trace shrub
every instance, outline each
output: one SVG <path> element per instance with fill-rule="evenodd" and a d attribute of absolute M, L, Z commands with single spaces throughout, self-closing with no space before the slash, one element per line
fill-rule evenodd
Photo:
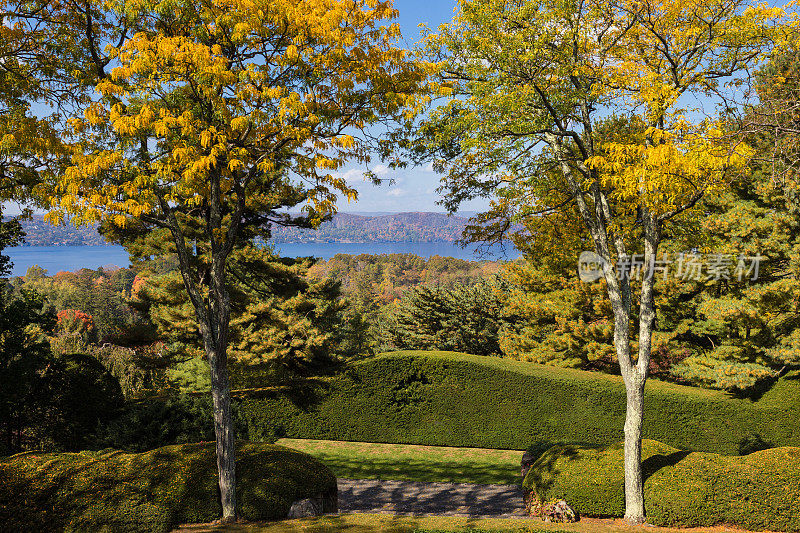
<path fill-rule="evenodd" d="M 681 451 L 656 441 L 644 440 L 642 453 L 647 517 L 651 524 L 670 527 L 696 527 L 728 524 L 751 530 L 800 531 L 800 448 L 777 448 L 734 457 L 708 453 Z M 541 499 L 563 498 L 582 516 L 609 517 L 624 517 L 624 495 L 623 448 L 620 443 L 605 448 L 569 445 L 555 446 L 542 455 L 532 466 L 523 483 L 523 492 L 533 493 Z"/>
<path fill-rule="evenodd" d="M 168 445 L 214 440 L 213 413 L 210 393 L 201 395 L 182 395 L 160 399 L 154 398 L 143 400 L 129 401 L 113 420 L 100 425 L 94 439 L 93 448 L 113 448 L 133 452 L 141 452 Z M 241 416 L 238 404 L 233 404 L 233 417 L 237 437 L 244 440 L 274 443 L 281 435 L 276 435 L 272 432 L 264 433 L 255 428 L 251 431 L 245 419 Z"/>
<path fill-rule="evenodd" d="M 607 445 L 622 440 L 625 411 L 625 389 L 620 377 L 571 369 L 549 367 L 520 361 L 443 352 L 396 352 L 353 363 L 340 375 L 330 380 L 318 380 L 305 387 L 240 391 L 236 401 L 242 419 L 251 435 L 273 435 L 303 438 L 525 450 L 534 439 L 546 443 L 581 443 Z M 653 380 L 647 382 L 644 436 L 683 449 L 731 454 L 753 449 L 748 445 L 756 436 L 774 446 L 800 445 L 800 426 L 797 413 L 800 406 L 800 381 L 797 373 L 786 375 L 757 402 L 736 398 L 724 392 L 682 386 Z"/>
<path fill-rule="evenodd" d="M 458 350 L 480 355 L 500 355 L 499 332 L 505 321 L 503 300 L 507 289 L 499 278 L 494 280 L 480 279 L 471 284 L 456 284 L 452 286 L 420 285 L 406 292 L 399 301 L 389 323 L 389 336 L 393 345 L 402 349 L 425 349 Z"/>
<path fill-rule="evenodd" d="M 128 402 L 115 419 L 100 425 L 95 439 L 94 448 L 113 448 L 133 452 L 140 452 L 168 445 L 214 440 L 213 418 L 210 395 L 199 397 L 181 395 L 164 399 L 151 399 Z M 238 438 L 244 436 L 237 433 Z"/>
<path fill-rule="evenodd" d="M 165 447 L 139 454 L 129 454 L 118 451 L 87 452 L 39 455 L 29 452 L 0 460 L 0 522 L 7 531 L 67 531 L 166 532 L 183 522 L 208 522 L 221 516 L 214 443 L 200 443 Z M 325 495 L 325 512 L 335 511 L 336 478 L 329 469 L 309 455 L 277 445 L 242 443 L 237 446 L 237 493 L 240 517 L 249 520 L 263 520 L 285 518 L 293 500 Z"/>
<path fill-rule="evenodd" d="M 47 322 L 40 299 L 29 294 L 0 305 L 0 454 L 13 453 L 28 449 L 77 450 L 93 445 L 93 434 L 98 426 L 114 417 L 124 401 L 119 384 L 96 359 L 80 353 L 53 354 L 42 337 L 36 334 L 36 328 Z"/>
<path fill-rule="evenodd" d="M 50 362 L 48 372 L 45 376 L 50 398 L 50 409 L 37 421 L 40 430 L 45 431 L 51 439 L 51 450 L 78 450 L 91 446 L 94 432 L 98 427 L 113 417 L 125 402 L 118 381 L 93 357 L 83 354 L 68 354 L 55 357 Z"/>

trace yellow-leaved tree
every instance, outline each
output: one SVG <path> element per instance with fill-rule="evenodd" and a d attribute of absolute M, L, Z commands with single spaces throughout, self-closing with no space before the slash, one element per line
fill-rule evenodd
<path fill-rule="evenodd" d="M 353 199 L 356 193 L 336 171 L 347 161 L 367 164 L 380 123 L 401 117 L 423 85 L 430 66 L 407 59 L 407 52 L 397 46 L 399 27 L 390 21 L 398 15 L 389 0 L 111 0 L 107 2 L 138 30 L 110 51 L 114 67 L 95 87 L 101 96 L 71 120 L 76 143 L 71 165 L 59 178 L 48 217 L 54 222 L 67 213 L 80 222 L 100 221 L 123 232 L 126 227 L 169 232 L 169 252 L 176 253 L 183 282 L 192 304 L 210 367 L 219 480 L 223 520 L 236 517 L 234 429 L 232 425 L 227 359 L 231 305 L 226 283 L 226 266 L 231 253 L 276 223 L 290 223 L 284 207 L 304 203 L 305 220 L 313 224 L 334 210 L 337 194 Z"/>
<path fill-rule="evenodd" d="M 745 163 L 750 154 L 746 146 L 730 142 L 730 128 L 724 119 L 738 92 L 751 83 L 750 70 L 768 55 L 775 28 L 782 24 L 783 10 L 739 0 L 461 0 L 454 20 L 427 34 L 428 51 L 440 64 L 442 104 L 425 114 L 413 149 L 419 158 L 433 157 L 434 168 L 443 172 L 444 204 L 453 212 L 463 200 L 494 195 L 490 210 L 478 216 L 470 237 L 477 240 L 493 240 L 502 232 L 520 230 L 517 236 L 529 250 L 546 250 L 587 242 L 592 243 L 613 310 L 615 353 L 627 391 L 627 413 L 624 427 L 626 519 L 632 523 L 645 522 L 641 453 L 644 394 L 650 358 L 654 313 L 653 275 L 643 277 L 639 294 L 632 294 L 632 256 L 646 268 L 657 265 L 659 244 L 667 225 L 685 216 L 702 196 L 724 187 L 728 174 Z M 638 341 L 636 353 L 631 352 L 632 340 Z M 638 334 L 631 330 L 638 317 Z M 580 250 L 572 250 L 576 261 Z"/>
<path fill-rule="evenodd" d="M 41 205 L 46 196 L 45 187 L 69 159 L 68 138 L 61 136 L 65 126 L 64 119 L 76 105 L 85 100 L 92 84 L 106 74 L 107 57 L 102 51 L 107 41 L 124 36 L 126 28 L 96 0 L 0 0 L 0 135 L 0 234 L 14 232 L 19 223 L 15 220 L 2 222 L 3 201 L 13 201 L 26 206 Z M 0 254 L 0 273 L 4 270 L 9 258 Z M 5 245 L 16 241 L 0 237 L 0 252 Z"/>

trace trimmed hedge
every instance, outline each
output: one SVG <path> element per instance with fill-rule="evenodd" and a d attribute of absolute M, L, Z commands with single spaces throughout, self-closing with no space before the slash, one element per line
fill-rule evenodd
<path fill-rule="evenodd" d="M 181 522 L 210 522 L 221 515 L 214 442 L 163 447 L 144 453 L 132 454 L 114 451 L 39 454 L 28 452 L 0 460 L 0 522 L 4 531 L 53 531 L 168 532 Z M 326 511 L 335 511 L 336 479 L 330 470 L 317 460 L 306 454 L 280 446 L 257 443 L 243 443 L 237 446 L 237 498 L 241 517 L 248 520 L 284 519 L 293 501 L 321 494 L 326 497 Z"/>
<path fill-rule="evenodd" d="M 667 527 L 695 527 L 721 525 L 732 525 L 751 530 L 800 531 L 800 448 L 775 448 L 737 457 L 707 453 L 681 451 L 656 441 L 644 440 L 643 445 L 643 468 L 645 479 L 645 498 L 648 523 Z M 605 448 L 565 445 L 555 446 L 543 454 L 532 466 L 523 483 L 523 491 L 529 494 L 532 490 L 541 500 L 564 499 L 581 515 L 599 517 L 624 517 L 624 495 L 623 448 L 620 443 Z"/>
<path fill-rule="evenodd" d="M 394 352 L 349 365 L 342 375 L 304 388 L 239 392 L 237 401 L 241 435 L 247 433 L 251 440 L 280 437 L 511 449 L 525 449 L 535 440 L 549 444 L 560 443 L 612 444 L 623 439 L 625 389 L 619 376 L 539 365 L 518 361 L 445 352 Z M 725 392 L 681 386 L 650 379 L 647 386 L 644 436 L 683 449 L 731 454 L 752 452 L 752 442 L 768 446 L 800 445 L 800 373 L 785 376 L 757 402 L 734 398 Z"/>

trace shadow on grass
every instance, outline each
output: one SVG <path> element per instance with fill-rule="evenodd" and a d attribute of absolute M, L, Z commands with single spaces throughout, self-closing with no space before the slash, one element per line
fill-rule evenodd
<path fill-rule="evenodd" d="M 218 526 L 202 524 L 184 526 L 176 531 L 175 533 L 299 533 L 332 533 L 336 532 L 351 533 L 439 533 L 456 531 L 460 533 L 480 533 L 521 532 L 532 533 L 548 531 L 546 533 L 566 533 L 550 529 L 546 530 L 521 524 L 501 527 L 488 527 L 481 520 L 465 518 L 459 519 L 389 515 L 344 514 L 346 515 L 328 515 L 316 518 Z"/>
<path fill-rule="evenodd" d="M 319 452 L 311 453 L 334 471 L 338 478 L 436 482 L 495 484 L 519 484 L 519 466 L 513 463 L 501 464 L 488 462 L 455 460 L 433 460 L 402 458 L 370 458 L 347 457 Z"/>

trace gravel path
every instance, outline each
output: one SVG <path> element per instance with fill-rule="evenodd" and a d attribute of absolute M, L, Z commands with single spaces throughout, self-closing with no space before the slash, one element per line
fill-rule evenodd
<path fill-rule="evenodd" d="M 513 485 L 412 482 L 406 481 L 361 480 L 338 479 L 338 498 L 339 512 L 387 513 L 392 514 L 455 516 L 476 518 L 481 517 L 507 518 L 512 517 L 525 517 L 520 486 Z"/>

